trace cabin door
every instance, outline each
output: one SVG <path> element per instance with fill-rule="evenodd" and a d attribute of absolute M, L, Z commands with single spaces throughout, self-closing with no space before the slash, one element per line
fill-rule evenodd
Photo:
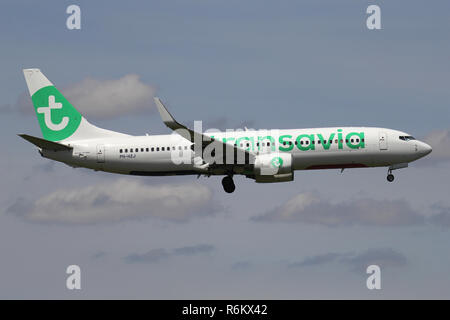
<path fill-rule="evenodd" d="M 380 132 L 379 135 L 379 146 L 380 150 L 386 150 L 388 149 L 388 145 L 387 136 L 385 132 Z"/>

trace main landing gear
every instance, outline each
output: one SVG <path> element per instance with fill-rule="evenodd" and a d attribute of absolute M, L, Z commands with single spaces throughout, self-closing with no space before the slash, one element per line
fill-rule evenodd
<path fill-rule="evenodd" d="M 387 181 L 392 182 L 394 181 L 394 175 L 392 173 L 392 169 L 388 169 Z"/>
<path fill-rule="evenodd" d="M 235 185 L 232 176 L 227 176 L 222 179 L 222 184 L 225 192 L 229 193 L 233 193 L 235 190 Z"/>

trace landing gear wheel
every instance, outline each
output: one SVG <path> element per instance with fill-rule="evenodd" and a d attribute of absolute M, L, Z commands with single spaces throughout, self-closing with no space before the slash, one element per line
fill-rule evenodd
<path fill-rule="evenodd" d="M 392 174 L 388 174 L 387 179 L 389 182 L 393 182 L 394 180 L 394 175 Z"/>
<path fill-rule="evenodd" d="M 235 185 L 232 177 L 231 176 L 227 176 L 222 179 L 222 184 L 225 192 L 229 193 L 233 193 L 235 190 Z"/>

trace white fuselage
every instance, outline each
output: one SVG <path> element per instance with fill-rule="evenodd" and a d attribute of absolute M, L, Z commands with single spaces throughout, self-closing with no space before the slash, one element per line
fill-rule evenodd
<path fill-rule="evenodd" d="M 250 151 L 258 155 L 270 153 L 292 153 L 292 169 L 297 170 L 391 166 L 399 164 L 406 164 L 427 155 L 432 149 L 425 143 L 414 139 L 402 140 L 400 137 L 409 135 L 400 131 L 382 128 L 362 127 L 338 127 L 334 128 L 322 128 L 279 130 L 223 132 L 205 133 L 216 139 Z M 193 163 L 194 152 L 191 148 L 192 143 L 175 133 L 170 135 L 126 136 L 79 140 L 68 140 L 64 142 L 74 148 L 70 151 L 59 151 L 41 150 L 44 157 L 63 162 L 74 167 L 84 167 L 96 170 L 123 174 L 146 175 L 169 175 L 206 173 Z M 212 170 L 206 174 L 227 174 L 221 170 Z M 182 162 L 174 160 L 174 154 L 177 159 L 182 158 L 191 160 Z"/>

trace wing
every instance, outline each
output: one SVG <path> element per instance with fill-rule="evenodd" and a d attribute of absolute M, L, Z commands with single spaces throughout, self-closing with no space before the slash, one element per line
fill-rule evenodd
<path fill-rule="evenodd" d="M 202 153 L 209 145 L 213 144 L 216 149 L 222 150 L 222 163 L 209 163 L 210 166 L 243 166 L 245 167 L 254 164 L 256 155 L 254 153 L 244 149 L 239 148 L 232 144 L 227 144 L 219 140 L 213 138 L 200 132 L 197 132 L 176 121 L 164 105 L 159 98 L 155 97 L 154 100 L 163 121 L 167 127 L 175 131 L 185 138 L 193 143 L 193 150 L 196 151 L 196 145 L 198 148 L 201 144 L 201 149 Z M 229 157 L 230 153 L 234 157 Z"/>

